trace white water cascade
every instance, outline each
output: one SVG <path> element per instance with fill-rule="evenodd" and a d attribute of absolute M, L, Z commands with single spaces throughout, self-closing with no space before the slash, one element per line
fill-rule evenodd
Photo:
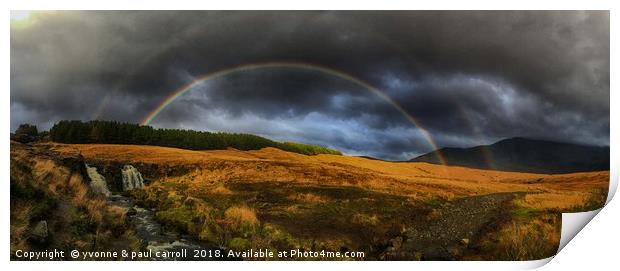
<path fill-rule="evenodd" d="M 87 173 L 91 181 L 89 184 L 90 187 L 93 192 L 104 195 L 108 198 L 111 194 L 111 193 L 107 186 L 107 183 L 104 177 L 97 172 L 97 168 L 95 167 L 91 167 L 87 164 L 85 164 L 86 170 L 87 168 Z"/>
<path fill-rule="evenodd" d="M 122 169 L 122 182 L 123 190 L 126 191 L 135 189 L 144 188 L 144 184 L 143 179 L 141 174 L 136 168 L 131 165 L 125 165 Z"/>

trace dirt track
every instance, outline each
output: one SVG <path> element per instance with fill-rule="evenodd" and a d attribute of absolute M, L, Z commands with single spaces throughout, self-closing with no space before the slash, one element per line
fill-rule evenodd
<path fill-rule="evenodd" d="M 468 247 L 472 241 L 476 240 L 480 235 L 494 229 L 502 222 L 509 217 L 512 206 L 512 200 L 524 193 L 496 193 L 482 196 L 472 196 L 445 203 L 434 211 L 426 221 L 417 221 L 400 236 L 393 239 L 384 256 L 386 259 L 403 260 L 456 260 L 460 259 L 463 253 Z"/>

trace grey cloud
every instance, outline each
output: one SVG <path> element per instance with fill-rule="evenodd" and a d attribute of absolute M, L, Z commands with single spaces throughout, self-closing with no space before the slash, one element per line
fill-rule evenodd
<path fill-rule="evenodd" d="M 11 25 L 11 130 L 22 122 L 31 122 L 47 128 L 56 120 L 97 118 L 139 122 L 174 90 L 196 77 L 240 64 L 273 61 L 295 61 L 325 66 L 348 73 L 384 91 L 431 133 L 440 146 L 464 146 L 487 143 L 506 137 L 526 136 L 601 145 L 609 145 L 609 13 L 604 11 L 390 11 L 325 12 L 177 11 L 112 11 L 84 12 L 73 11 L 34 14 L 29 25 Z M 185 95 L 159 115 L 154 124 L 168 127 L 189 126 L 196 129 L 254 132 L 282 140 L 296 140 L 339 148 L 354 153 L 397 159 L 431 150 L 415 128 L 393 106 L 350 82 L 325 74 L 293 69 L 264 69 L 229 75 L 209 82 Z"/>

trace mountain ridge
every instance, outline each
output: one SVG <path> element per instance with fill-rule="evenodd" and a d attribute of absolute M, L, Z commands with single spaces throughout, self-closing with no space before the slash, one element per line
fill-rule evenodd
<path fill-rule="evenodd" d="M 506 171 L 514 171 L 540 173 L 568 173 L 603 170 L 609 170 L 609 147 L 603 146 L 591 146 L 571 143 L 521 137 L 514 137 L 501 140 L 489 145 L 481 145 L 467 148 L 447 147 L 424 154 L 408 161 L 415 162 L 426 162 L 436 164 L 441 164 L 437 154 L 440 153 L 448 165 L 461 166 L 483 169 L 492 169 Z"/>

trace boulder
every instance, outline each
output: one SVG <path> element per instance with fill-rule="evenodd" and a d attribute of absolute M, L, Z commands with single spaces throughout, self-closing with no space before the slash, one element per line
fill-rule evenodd
<path fill-rule="evenodd" d="M 137 214 L 137 210 L 134 208 L 132 207 L 128 209 L 126 213 L 127 216 L 133 216 Z"/>
<path fill-rule="evenodd" d="M 392 246 L 395 250 L 399 250 L 401 247 L 403 243 L 403 238 L 399 236 L 390 240 Z"/>
<path fill-rule="evenodd" d="M 37 242 L 42 243 L 46 242 L 49 236 L 47 221 L 43 220 L 37 223 L 31 231 L 31 235 L 32 239 L 33 240 Z"/>
<path fill-rule="evenodd" d="M 470 243 L 470 240 L 468 238 L 464 238 L 460 240 L 460 242 L 463 246 L 467 247 Z"/>

